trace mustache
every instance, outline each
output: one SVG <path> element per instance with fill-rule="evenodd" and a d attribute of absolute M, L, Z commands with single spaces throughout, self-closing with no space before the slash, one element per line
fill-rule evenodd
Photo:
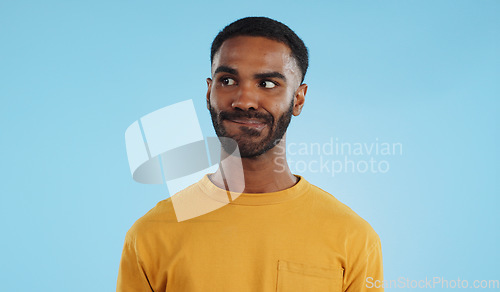
<path fill-rule="evenodd" d="M 218 113 L 221 120 L 227 119 L 231 120 L 236 119 L 257 119 L 269 124 L 271 124 L 275 121 L 272 115 L 258 112 L 248 111 L 234 112 L 222 111 Z"/>

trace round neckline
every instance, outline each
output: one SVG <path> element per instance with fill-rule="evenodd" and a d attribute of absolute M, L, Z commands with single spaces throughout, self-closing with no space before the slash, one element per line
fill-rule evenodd
<path fill-rule="evenodd" d="M 230 192 L 217 186 L 208 178 L 208 173 L 198 182 L 198 184 L 204 194 L 217 201 L 228 204 L 243 205 L 265 205 L 276 204 L 291 200 L 307 192 L 310 185 L 304 178 L 298 175 L 293 175 L 299 179 L 292 187 L 279 191 L 267 193 L 244 193 Z"/>

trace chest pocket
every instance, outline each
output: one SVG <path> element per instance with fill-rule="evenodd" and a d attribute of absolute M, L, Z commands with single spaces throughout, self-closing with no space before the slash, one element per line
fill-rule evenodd
<path fill-rule="evenodd" d="M 327 267 L 312 266 L 312 265 L 279 260 L 278 265 L 277 292 L 340 292 L 342 291 L 343 275 L 343 268 Z"/>

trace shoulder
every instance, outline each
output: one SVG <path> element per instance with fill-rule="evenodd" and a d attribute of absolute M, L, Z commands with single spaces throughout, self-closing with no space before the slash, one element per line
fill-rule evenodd
<path fill-rule="evenodd" d="M 151 209 L 134 223 L 127 233 L 126 239 L 134 241 L 139 238 L 150 238 L 155 236 L 164 235 L 167 233 L 177 232 L 179 228 L 178 220 L 174 206 L 173 200 L 177 202 L 175 206 L 179 207 L 179 201 L 182 201 L 182 197 L 189 197 L 195 194 L 199 193 L 199 185 L 196 183 L 182 190 L 170 197 L 157 203 L 156 206 Z"/>
<path fill-rule="evenodd" d="M 342 233 L 346 239 L 357 240 L 361 240 L 365 242 L 369 245 L 373 245 L 380 241 L 379 236 L 368 222 L 349 207 L 338 200 L 335 196 L 316 186 L 311 184 L 310 191 L 311 192 L 312 208 L 314 208 L 314 214 L 321 216 L 321 220 L 329 225 L 334 230 L 336 234 Z"/>
<path fill-rule="evenodd" d="M 127 241 L 134 241 L 152 232 L 160 225 L 170 224 L 176 222 L 175 214 L 172 203 L 171 198 L 168 198 L 157 203 L 156 206 L 151 209 L 144 215 L 137 220 L 128 231 L 126 237 Z"/>

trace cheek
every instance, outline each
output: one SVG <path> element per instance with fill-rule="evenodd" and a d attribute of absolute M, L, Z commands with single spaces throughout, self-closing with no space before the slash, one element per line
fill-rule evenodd
<path fill-rule="evenodd" d="M 230 106 L 232 102 L 231 97 L 231 95 L 226 91 L 220 88 L 214 87 L 212 87 L 210 97 L 211 102 L 213 107 L 224 108 Z"/>
<path fill-rule="evenodd" d="M 286 94 L 283 96 L 279 104 L 275 104 L 275 106 L 273 109 L 274 112 L 280 113 L 280 115 L 288 111 L 291 105 L 292 106 L 294 104 L 295 100 L 294 92 L 291 91 L 293 90 L 287 90 Z"/>
<path fill-rule="evenodd" d="M 275 105 L 272 109 L 273 115 L 276 117 L 280 115 L 280 112 L 281 114 L 284 110 L 284 107 L 281 105 Z"/>
<path fill-rule="evenodd" d="M 219 97 L 214 90 L 212 90 L 210 96 L 210 101 L 209 99 L 210 105 L 214 110 L 219 111 L 220 105 L 220 99 Z"/>
<path fill-rule="evenodd" d="M 220 108 L 220 99 L 215 90 L 212 88 L 210 92 L 209 100 L 209 104 L 212 109 L 218 112 Z"/>

